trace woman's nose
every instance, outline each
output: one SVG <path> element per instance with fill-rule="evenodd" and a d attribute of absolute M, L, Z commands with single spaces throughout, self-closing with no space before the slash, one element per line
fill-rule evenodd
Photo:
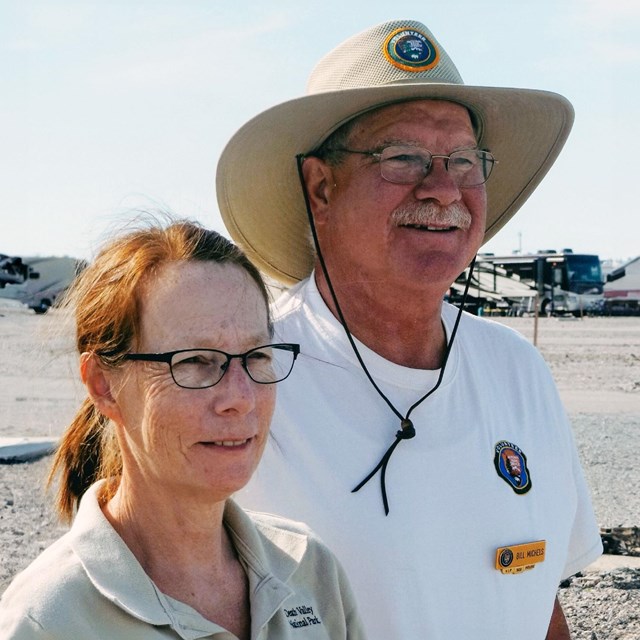
<path fill-rule="evenodd" d="M 213 389 L 217 390 L 216 394 L 216 411 L 222 412 L 229 411 L 236 411 L 240 413 L 247 413 L 252 410 L 255 405 L 255 397 L 257 384 L 249 376 L 247 372 L 244 368 L 239 358 L 232 358 L 229 363 L 224 375 L 218 384 Z"/>

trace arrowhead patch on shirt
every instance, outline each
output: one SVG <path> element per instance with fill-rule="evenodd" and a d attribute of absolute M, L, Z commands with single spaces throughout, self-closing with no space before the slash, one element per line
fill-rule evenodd
<path fill-rule="evenodd" d="M 527 465 L 527 460 L 525 455 L 516 444 L 506 441 L 500 441 L 495 446 L 494 465 L 499 476 L 510 485 L 513 490 L 516 494 L 526 494 L 531 488 L 531 477 Z"/>

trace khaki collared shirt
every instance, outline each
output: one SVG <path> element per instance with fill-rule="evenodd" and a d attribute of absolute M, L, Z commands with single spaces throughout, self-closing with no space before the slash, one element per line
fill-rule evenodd
<path fill-rule="evenodd" d="M 71 530 L 45 551 L 23 572 L 16 577 L 0 601 L 0 638 L 20 640 L 39 638 L 67 640 L 80 638 L 142 640 L 176 638 L 191 640 L 206 638 L 233 640 L 236 636 L 202 616 L 193 608 L 162 593 L 144 571 L 134 556 L 104 516 L 97 503 L 97 483 L 85 493 Z M 352 594 L 342 569 L 333 555 L 304 525 L 266 514 L 247 514 L 230 499 L 225 508 L 224 521 L 249 580 L 251 612 L 251 639 L 336 640 L 342 638 L 362 640 L 364 636 Z"/>

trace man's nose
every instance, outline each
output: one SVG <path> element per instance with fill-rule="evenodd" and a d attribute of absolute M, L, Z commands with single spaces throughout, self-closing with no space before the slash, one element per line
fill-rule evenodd
<path fill-rule="evenodd" d="M 461 199 L 461 192 L 460 188 L 455 180 L 447 170 L 447 158 L 437 156 L 432 158 L 431 165 L 427 174 L 415 187 L 414 192 L 417 199 L 431 199 L 436 201 L 443 206 L 449 205 Z"/>

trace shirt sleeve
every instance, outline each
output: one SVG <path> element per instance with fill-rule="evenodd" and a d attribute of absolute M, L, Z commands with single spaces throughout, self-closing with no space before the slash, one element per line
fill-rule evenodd
<path fill-rule="evenodd" d="M 589 489 L 579 459 L 573 436 L 570 430 L 569 435 L 571 443 L 572 458 L 571 462 L 576 490 L 577 504 L 567 556 L 567 561 L 562 576 L 563 580 L 573 575 L 593 562 L 602 554 L 603 548 L 598 526 L 592 504 Z"/>

